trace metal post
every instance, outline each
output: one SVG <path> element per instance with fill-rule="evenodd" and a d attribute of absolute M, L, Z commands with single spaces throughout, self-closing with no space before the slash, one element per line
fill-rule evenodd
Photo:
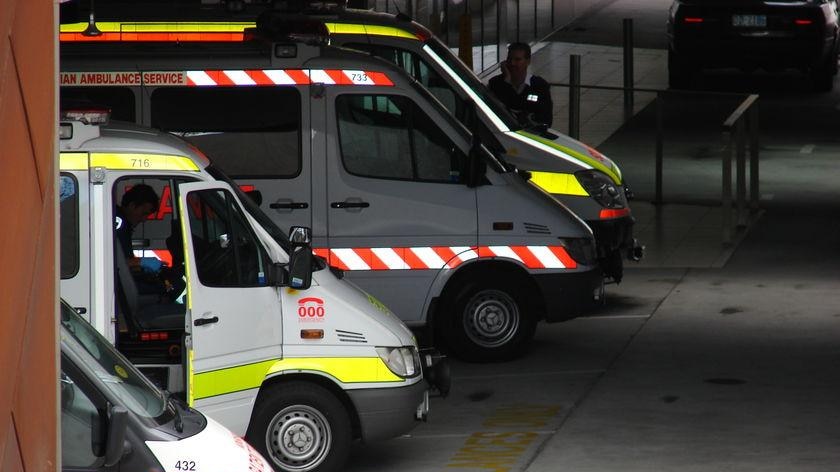
<path fill-rule="evenodd" d="M 747 227 L 746 210 L 746 129 L 745 116 L 742 116 L 736 123 L 736 139 L 737 143 L 736 156 L 736 202 L 737 214 L 736 223 L 739 228 Z"/>
<path fill-rule="evenodd" d="M 659 204 L 663 203 L 663 152 L 664 130 L 663 121 L 664 107 L 662 95 L 657 91 L 656 102 L 656 145 L 655 168 L 655 191 L 654 204 Z"/>
<path fill-rule="evenodd" d="M 722 160 L 722 195 L 721 202 L 723 238 L 723 245 L 729 245 L 732 241 L 732 162 L 733 155 L 736 151 L 737 141 L 734 131 L 731 127 L 728 132 L 730 140 L 729 147 Z"/>
<path fill-rule="evenodd" d="M 485 10 L 484 0 L 480 0 L 480 44 L 479 48 L 480 54 L 480 70 L 483 71 L 485 70 L 485 60 L 484 56 L 485 42 L 485 26 L 484 22 Z"/>
<path fill-rule="evenodd" d="M 634 94 L 632 89 L 634 85 L 633 56 L 633 21 L 630 17 L 623 19 L 623 44 L 624 100 L 624 118 L 626 122 L 633 116 L 634 102 Z"/>
<path fill-rule="evenodd" d="M 760 189 L 759 188 L 759 122 L 758 103 L 754 101 L 748 113 L 750 160 L 750 211 L 757 212 L 759 208 Z"/>
<path fill-rule="evenodd" d="M 570 58 L 569 116 L 569 136 L 575 139 L 579 139 L 580 135 L 580 62 L 581 56 L 573 53 Z"/>

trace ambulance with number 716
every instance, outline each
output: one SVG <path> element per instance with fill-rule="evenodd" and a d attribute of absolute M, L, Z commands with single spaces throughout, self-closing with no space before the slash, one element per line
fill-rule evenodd
<path fill-rule="evenodd" d="M 288 238 L 253 202 L 198 150 L 175 136 L 126 123 L 103 125 L 106 114 L 94 111 L 69 112 L 60 129 L 60 180 L 61 295 L 149 377 L 175 395 L 244 438 L 279 470 L 336 471 L 343 465 L 354 440 L 372 441 L 402 435 L 426 418 L 429 408 L 429 390 L 422 371 L 437 359 L 420 353 L 412 332 L 378 300 L 339 277 L 312 253 L 309 228 L 293 227 Z M 129 257 L 114 240 L 116 210 L 127 190 L 142 183 L 164 197 L 149 219 L 137 225 L 132 238 L 133 255 L 152 260 L 165 254 L 166 264 L 139 273 L 129 268 Z M 185 295 L 167 292 L 186 279 Z M 437 377 L 446 380 L 444 370 Z"/>

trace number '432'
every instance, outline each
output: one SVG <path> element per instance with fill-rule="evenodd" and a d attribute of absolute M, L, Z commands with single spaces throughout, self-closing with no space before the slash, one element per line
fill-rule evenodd
<path fill-rule="evenodd" d="M 175 465 L 175 469 L 181 471 L 195 471 L 197 470 L 195 461 L 185 460 L 176 461 Z"/>

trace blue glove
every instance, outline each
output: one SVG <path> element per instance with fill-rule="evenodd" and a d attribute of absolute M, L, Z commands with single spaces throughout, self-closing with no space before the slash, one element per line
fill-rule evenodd
<path fill-rule="evenodd" d="M 159 272 L 162 268 L 163 264 L 159 259 L 151 257 L 144 257 L 140 259 L 140 267 L 144 272 L 155 273 Z"/>

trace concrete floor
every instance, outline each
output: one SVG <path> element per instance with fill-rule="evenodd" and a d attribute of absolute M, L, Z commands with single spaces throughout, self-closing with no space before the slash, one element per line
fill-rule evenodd
<path fill-rule="evenodd" d="M 633 203 L 638 235 L 649 251 L 641 264 L 629 265 L 623 284 L 608 286 L 606 306 L 597 314 L 557 325 L 540 325 L 531 352 L 513 362 L 487 365 L 453 363 L 455 386 L 449 399 L 433 399 L 431 420 L 403 439 L 358 447 L 353 453 L 351 471 L 507 470 L 596 472 L 615 471 L 835 471 L 840 460 L 840 290 L 840 187 L 837 183 L 840 139 L 835 138 L 840 93 L 818 95 L 800 89 L 795 79 L 784 77 L 762 81 L 761 209 L 729 246 L 721 242 L 720 157 L 726 148 L 715 118 L 705 124 L 671 129 L 666 145 L 665 206 L 652 205 L 652 173 L 651 106 L 637 98 L 637 117 L 623 124 L 621 95 L 590 102 L 583 138 L 617 161 L 640 199 Z M 664 1 L 616 0 L 557 35 L 534 58 L 535 67 L 551 80 L 566 81 L 569 52 L 586 56 L 583 79 L 619 86 L 621 50 L 615 43 L 619 20 L 628 10 L 642 14 L 643 65 L 637 67 L 637 86 L 665 88 L 665 52 L 656 38 L 664 34 Z M 700 114 L 690 100 L 676 103 L 676 119 Z M 710 87 L 723 89 L 739 80 L 711 78 Z M 588 32 L 596 45 L 582 45 Z"/>

